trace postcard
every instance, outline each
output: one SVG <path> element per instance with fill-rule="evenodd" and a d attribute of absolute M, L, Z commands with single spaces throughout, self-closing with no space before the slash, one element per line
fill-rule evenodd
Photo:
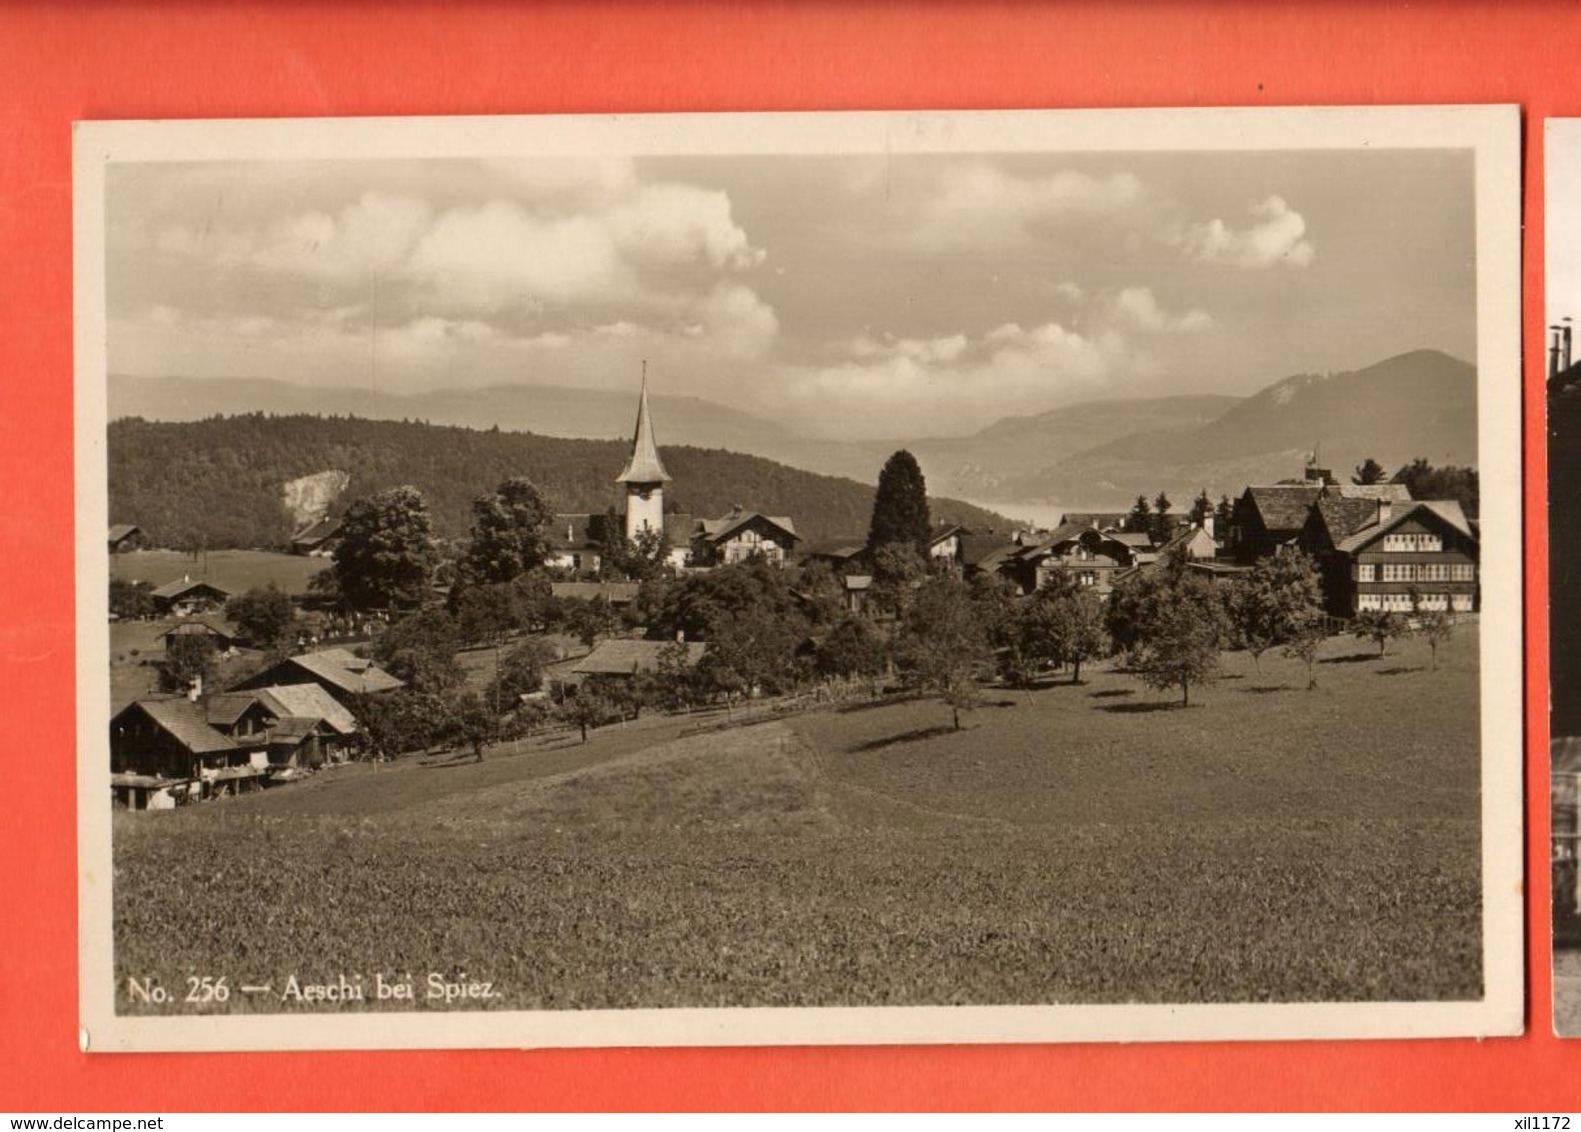
<path fill-rule="evenodd" d="M 91 1051 L 1493 1036 L 1522 1031 L 1519 114 L 1512 106 L 79 123 L 75 140 L 81 1041 Z"/>

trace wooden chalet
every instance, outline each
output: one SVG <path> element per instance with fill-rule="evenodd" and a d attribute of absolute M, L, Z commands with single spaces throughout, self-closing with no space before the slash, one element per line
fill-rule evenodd
<path fill-rule="evenodd" d="M 108 549 L 111 554 L 121 553 L 136 549 L 141 545 L 142 533 L 138 526 L 130 524 L 115 524 L 108 527 Z"/>
<path fill-rule="evenodd" d="M 298 531 L 291 539 L 290 549 L 293 554 L 305 556 L 331 556 L 339 544 L 342 528 L 341 520 L 332 518 L 324 518 Z"/>
<path fill-rule="evenodd" d="M 169 808 L 182 802 L 260 787 L 269 773 L 261 755 L 241 746 L 208 724 L 205 707 L 185 697 L 139 699 L 115 714 L 110 721 L 111 795 L 116 805 L 134 809 Z"/>
<path fill-rule="evenodd" d="M 345 649 L 327 649 L 286 658 L 236 685 L 234 691 L 262 689 L 278 685 L 317 684 L 337 702 L 349 708 L 354 708 L 356 697 L 390 691 L 404 686 L 404 682 L 384 671 L 368 660 L 356 656 Z"/>
<path fill-rule="evenodd" d="M 209 582 L 184 577 L 155 588 L 151 594 L 157 610 L 166 615 L 185 617 L 220 612 L 231 596 L 230 592 Z"/>
<path fill-rule="evenodd" d="M 159 637 L 168 653 L 174 640 L 183 637 L 197 637 L 209 640 L 218 652 L 227 652 L 235 646 L 235 635 L 202 620 L 189 620 L 178 623 Z"/>
<path fill-rule="evenodd" d="M 798 540 L 792 520 L 784 516 L 769 516 L 758 512 L 745 510 L 738 505 L 730 514 L 718 519 L 697 520 L 691 540 L 691 565 L 704 568 L 739 563 L 758 557 L 780 567 L 786 564 Z"/>
<path fill-rule="evenodd" d="M 1315 500 L 1297 545 L 1315 558 L 1322 573 L 1325 605 L 1332 615 L 1346 617 L 1369 610 L 1408 614 L 1420 611 L 1472 612 L 1478 607 L 1478 537 L 1457 501 L 1414 501 L 1401 505 L 1385 499 L 1367 500 Z"/>

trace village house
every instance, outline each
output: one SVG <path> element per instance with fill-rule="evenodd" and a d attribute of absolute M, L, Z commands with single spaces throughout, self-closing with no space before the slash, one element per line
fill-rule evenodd
<path fill-rule="evenodd" d="M 861 568 L 861 562 L 866 550 L 865 542 L 855 536 L 828 540 L 806 547 L 801 553 L 801 564 L 823 563 L 837 574 Z"/>
<path fill-rule="evenodd" d="M 690 565 L 703 568 L 740 563 L 755 558 L 760 558 L 776 566 L 784 566 L 798 541 L 792 520 L 782 516 L 769 516 L 745 510 L 738 504 L 729 515 L 713 520 L 698 520 L 691 542 Z"/>
<path fill-rule="evenodd" d="M 360 729 L 352 712 L 316 683 L 271 686 L 248 691 L 223 693 L 209 697 L 205 705 L 207 722 L 243 748 L 266 751 L 269 766 L 306 768 L 345 760 L 360 740 Z"/>
<path fill-rule="evenodd" d="M 1248 486 L 1233 505 L 1228 532 L 1222 532 L 1229 555 L 1242 564 L 1249 565 L 1295 543 L 1306 523 L 1311 506 L 1321 497 L 1348 499 L 1387 500 L 1392 503 L 1405 503 L 1411 500 L 1407 485 L 1394 483 L 1363 485 L 1333 483 L 1327 470 L 1309 466 L 1303 483 Z"/>
<path fill-rule="evenodd" d="M 349 708 L 355 708 L 355 697 L 389 691 L 405 686 L 403 682 L 365 659 L 358 657 L 346 650 L 336 648 L 301 654 L 283 659 L 236 685 L 232 691 L 264 689 L 277 685 L 317 684 L 337 702 Z"/>
<path fill-rule="evenodd" d="M 268 773 L 262 753 L 243 748 L 208 724 L 204 707 L 190 698 L 173 696 L 139 699 L 118 712 L 110 721 L 111 784 L 114 803 L 132 809 L 169 808 L 184 801 L 258 788 Z"/>
<path fill-rule="evenodd" d="M 174 640 L 183 637 L 197 637 L 209 640 L 218 653 L 227 653 L 235 646 L 235 636 L 230 632 L 217 628 L 205 621 L 199 620 L 191 620 L 179 623 L 161 635 L 160 639 L 168 653 Z"/>
<path fill-rule="evenodd" d="M 1420 611 L 1473 612 L 1477 607 L 1479 546 L 1474 529 L 1457 501 L 1409 501 L 1324 498 L 1314 501 L 1297 545 L 1316 560 L 1322 576 L 1325 607 L 1334 616 L 1348 617 L 1367 610 L 1408 614 Z"/>
<path fill-rule="evenodd" d="M 340 541 L 342 526 L 340 519 L 324 518 L 303 528 L 292 537 L 290 547 L 291 553 L 303 556 L 329 556 L 333 554 Z"/>
<path fill-rule="evenodd" d="M 674 642 L 637 639 L 612 639 L 599 642 L 586 655 L 551 667 L 550 678 L 564 691 L 574 694 L 577 688 L 588 678 L 630 680 L 660 671 L 663 650 L 674 648 Z M 704 642 L 684 642 L 684 665 L 692 669 L 700 661 L 707 647 Z"/>
<path fill-rule="evenodd" d="M 1044 538 L 1021 548 L 1006 559 L 999 571 L 1017 583 L 1024 593 L 1031 593 L 1041 588 L 1059 573 L 1068 576 L 1082 590 L 1103 599 L 1112 591 L 1115 574 L 1151 558 L 1147 552 L 1135 540 L 1114 532 L 1101 532 L 1091 527 L 1068 523 L 1061 526 Z"/>
<path fill-rule="evenodd" d="M 157 612 L 171 616 L 186 617 L 220 612 L 231 596 L 231 592 L 206 581 L 194 581 L 187 576 L 179 580 L 170 582 L 155 588 L 151 593 Z"/>
<path fill-rule="evenodd" d="M 964 569 L 964 538 L 971 533 L 960 525 L 942 524 L 930 534 L 928 549 L 928 561 L 935 571 L 959 573 Z"/>
<path fill-rule="evenodd" d="M 110 526 L 108 530 L 108 549 L 111 554 L 121 553 L 136 549 L 141 545 L 142 533 L 139 527 L 129 524 L 116 524 Z"/>

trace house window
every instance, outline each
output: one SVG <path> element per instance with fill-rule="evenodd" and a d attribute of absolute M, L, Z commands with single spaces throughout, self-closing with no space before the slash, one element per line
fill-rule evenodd
<path fill-rule="evenodd" d="M 1383 572 L 1382 577 L 1383 582 L 1408 582 L 1417 580 L 1415 564 L 1399 564 L 1385 563 L 1382 567 Z"/>
<path fill-rule="evenodd" d="M 1383 549 L 1387 552 L 1438 552 L 1442 550 L 1442 540 L 1439 535 L 1427 533 L 1398 533 L 1385 536 Z"/>
<path fill-rule="evenodd" d="M 1451 609 L 1457 612 L 1470 612 L 1472 609 L 1472 595 L 1468 594 L 1454 594 L 1451 598 Z"/>
<path fill-rule="evenodd" d="M 1356 568 L 1357 573 L 1355 579 L 1359 582 L 1374 582 L 1376 579 L 1376 568 L 1374 564 L 1370 563 L 1359 563 Z"/>
<path fill-rule="evenodd" d="M 1469 582 L 1475 580 L 1475 566 L 1471 564 L 1452 564 L 1451 569 L 1451 580 Z"/>
<path fill-rule="evenodd" d="M 1357 606 L 1358 610 L 1379 610 L 1381 607 L 1381 595 L 1371 593 L 1358 595 Z"/>
<path fill-rule="evenodd" d="M 1425 581 L 1441 582 L 1449 580 L 1449 565 L 1445 563 L 1426 563 L 1419 567 L 1418 576 L 1420 580 Z"/>

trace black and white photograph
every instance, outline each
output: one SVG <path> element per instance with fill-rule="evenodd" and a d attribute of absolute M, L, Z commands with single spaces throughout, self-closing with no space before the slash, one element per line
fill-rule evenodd
<path fill-rule="evenodd" d="M 1520 1033 L 1522 991 L 1519 115 L 1509 106 L 1412 108 L 80 123 L 75 143 L 82 1042 L 90 1050 L 1407 1037 Z M 1581 534 L 1554 523 L 1555 942 L 1578 947 L 1575 784 L 1581 771 L 1581 635 L 1564 548 Z M 1581 227 L 1550 256 L 1554 498 L 1581 472 L 1581 394 L 1568 317 L 1581 313 Z M 1581 951 L 1558 950 L 1556 991 L 1581 1033 Z M 1563 152 L 1581 188 L 1581 128 Z"/>
<path fill-rule="evenodd" d="M 1572 556 L 1581 546 L 1581 527 L 1569 512 L 1569 503 L 1581 493 L 1581 356 L 1574 347 L 1574 321 L 1581 312 L 1581 216 L 1575 205 L 1581 197 L 1581 120 L 1549 119 L 1544 125 L 1545 171 L 1545 309 L 1548 322 L 1547 358 L 1549 510 L 1551 810 L 1551 895 L 1553 942 L 1554 1029 L 1561 1037 L 1581 1036 L 1581 881 L 1577 869 L 1581 830 L 1577 820 L 1581 778 L 1581 578 Z"/>

